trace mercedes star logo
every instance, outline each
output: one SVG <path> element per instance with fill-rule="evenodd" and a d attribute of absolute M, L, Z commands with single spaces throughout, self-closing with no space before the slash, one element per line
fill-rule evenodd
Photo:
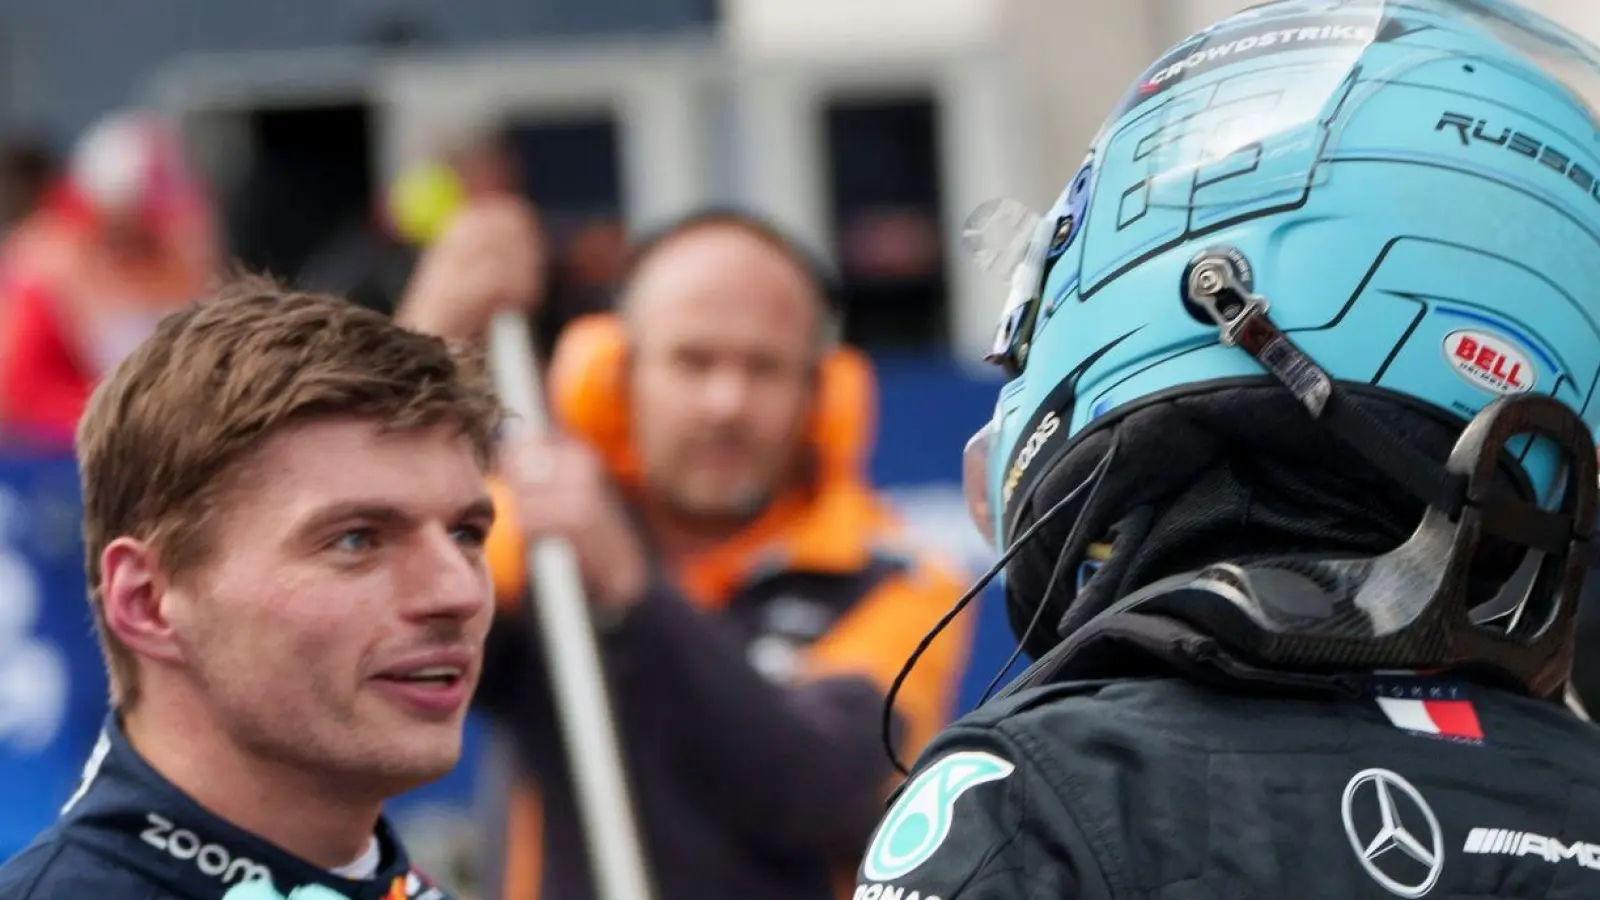
<path fill-rule="evenodd" d="M 1444 863 L 1443 835 L 1437 818 L 1417 789 L 1398 774 L 1382 768 L 1370 768 L 1356 774 L 1348 783 L 1343 793 L 1342 813 L 1345 830 L 1358 860 L 1366 872 L 1389 892 L 1404 898 L 1422 898 L 1436 885 Z M 1357 823 L 1355 812 L 1359 805 L 1363 813 L 1361 827 Z"/>

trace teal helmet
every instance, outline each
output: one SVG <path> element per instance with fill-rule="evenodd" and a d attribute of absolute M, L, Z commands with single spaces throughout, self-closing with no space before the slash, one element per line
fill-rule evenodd
<path fill-rule="evenodd" d="M 1399 549 L 1296 574 L 1323 586 L 1324 613 L 1284 618 L 1254 599 L 1227 596 L 1241 641 L 1278 657 L 1393 666 L 1447 663 L 1441 640 L 1543 691 L 1570 660 L 1566 601 L 1481 648 L 1439 624 L 1463 588 L 1477 538 L 1488 533 L 1544 553 L 1553 597 L 1574 594 L 1589 533 L 1595 499 L 1594 431 L 1600 420 L 1600 171 L 1600 51 L 1553 22 L 1501 0 L 1283 0 L 1255 6 L 1193 36 L 1150 66 L 1116 107 L 1049 212 L 1037 216 L 1010 202 L 984 206 L 968 224 L 980 261 L 1009 274 L 1010 290 L 990 358 L 1008 373 L 991 422 L 969 444 L 965 476 L 975 518 L 998 547 L 1009 548 L 1044 512 L 1040 490 L 1070 457 L 1144 413 L 1227 396 L 1229 415 L 1249 419 L 1265 396 L 1289 401 L 1302 418 L 1278 426 L 1316 435 L 1427 508 L 1423 530 Z M 1402 408 L 1438 424 L 1461 443 L 1429 456 L 1387 423 L 1379 409 Z M 1050 598 L 1020 598 L 1027 615 Z M 1274 579 L 1240 570 L 1222 579 Z M 1467 450 L 1493 458 L 1482 472 Z M 1451 542 L 1470 524 L 1473 541 Z"/>

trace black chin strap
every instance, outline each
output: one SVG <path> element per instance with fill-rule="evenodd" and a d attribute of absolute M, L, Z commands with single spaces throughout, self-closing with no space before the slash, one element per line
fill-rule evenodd
<path fill-rule="evenodd" d="M 1242 285 L 1232 253 L 1211 250 L 1194 261 L 1185 288 L 1188 297 L 1217 323 L 1223 345 L 1240 347 L 1256 359 L 1301 402 L 1313 418 L 1327 426 L 1333 435 L 1409 494 L 1456 521 L 1469 503 L 1482 509 L 1484 531 L 1545 553 L 1560 556 L 1576 554 L 1588 568 L 1600 568 L 1600 545 L 1591 540 L 1589 523 L 1575 523 L 1572 517 L 1550 512 L 1501 490 L 1481 496 L 1469 495 L 1469 477 L 1452 472 L 1399 438 L 1371 414 L 1348 400 L 1329 375 L 1269 319 L 1267 299 L 1249 293 Z"/>

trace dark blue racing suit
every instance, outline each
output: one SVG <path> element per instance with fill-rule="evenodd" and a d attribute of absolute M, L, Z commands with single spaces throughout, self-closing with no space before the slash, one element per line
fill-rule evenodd
<path fill-rule="evenodd" d="M 401 844 L 386 820 L 377 829 L 382 861 L 373 879 L 357 881 L 343 878 L 293 856 L 210 813 L 160 775 L 134 750 L 112 717 L 88 762 L 80 788 L 68 801 L 59 820 L 18 855 L 0 867 L 0 900 L 222 900 L 230 889 L 248 880 L 269 878 L 278 894 L 288 896 L 298 887 L 319 885 L 352 900 L 447 900 L 450 896 L 411 867 Z M 8 777 L 26 777 L 25 773 L 8 773 Z"/>

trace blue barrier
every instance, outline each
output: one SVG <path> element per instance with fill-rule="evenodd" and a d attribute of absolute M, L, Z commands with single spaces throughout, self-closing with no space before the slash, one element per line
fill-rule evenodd
<path fill-rule="evenodd" d="M 878 437 L 871 467 L 871 478 L 886 490 L 921 537 L 964 563 L 974 581 L 995 559 L 970 521 L 960 485 L 962 452 L 969 438 L 991 418 L 1001 380 L 975 377 L 944 357 L 880 355 L 874 358 L 880 393 Z M 974 709 L 985 687 L 1006 662 L 1016 646 L 1004 613 L 1002 589 L 998 578 L 976 599 L 977 608 L 967 613 L 977 617 L 972 659 L 957 696 L 957 714 Z M 1028 661 L 1023 658 L 1009 671 L 1014 674 Z"/>
<path fill-rule="evenodd" d="M 73 788 L 105 713 L 105 677 L 85 597 L 80 524 L 81 509 L 74 465 L 70 459 L 0 458 L 0 774 L 0 859 L 7 858 L 50 823 Z M 961 452 L 967 439 L 990 416 L 997 384 L 968 376 L 946 360 L 916 357 L 878 358 L 880 418 L 870 474 L 900 508 L 919 535 L 967 565 L 974 579 L 993 557 L 967 520 L 959 482 Z M 398 799 L 390 808 L 398 822 L 424 830 L 471 821 L 477 768 L 463 764 L 447 778 Z M 992 586 L 977 600 L 974 658 L 959 695 L 958 711 L 967 711 L 1013 649 L 997 586 Z M 468 726 L 466 760 L 479 759 L 488 737 L 476 718 Z M 459 832 L 442 839 L 459 841 Z"/>
<path fill-rule="evenodd" d="M 0 458 L 0 773 L 0 857 L 9 857 L 47 826 L 75 787 L 84 761 L 96 740 L 106 707 L 106 681 L 85 593 L 80 521 L 81 513 L 74 463 L 69 459 Z"/>

